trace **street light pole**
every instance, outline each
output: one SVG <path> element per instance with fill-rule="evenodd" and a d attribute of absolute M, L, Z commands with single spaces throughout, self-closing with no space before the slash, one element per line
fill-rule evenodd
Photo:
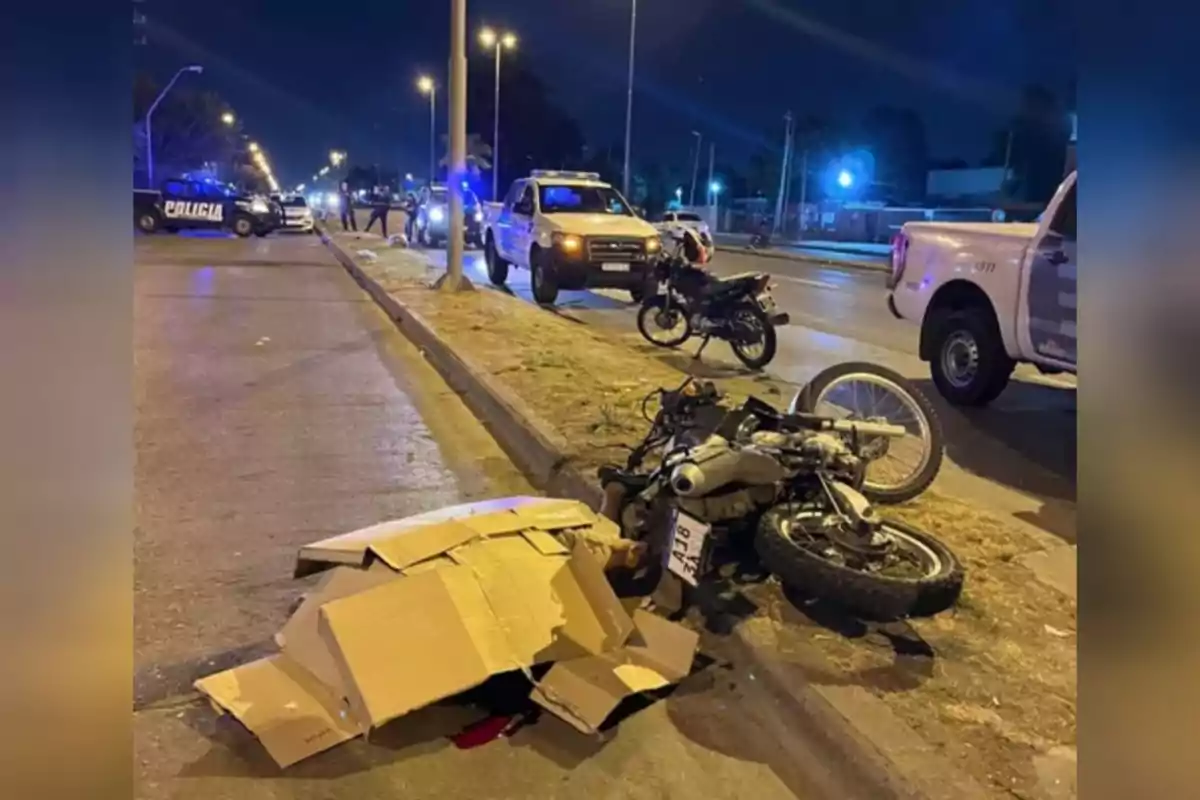
<path fill-rule="evenodd" d="M 450 153 L 447 181 L 449 193 L 449 211 L 447 272 L 438 285 L 448 291 L 457 291 L 464 282 L 463 271 L 464 200 L 462 183 L 466 162 L 466 0 L 451 0 L 451 35 L 449 133 Z"/>
<path fill-rule="evenodd" d="M 430 134 L 429 157 L 429 179 L 431 186 L 434 182 L 436 177 L 436 86 L 432 84 L 429 92 L 430 102 Z"/>
<path fill-rule="evenodd" d="M 151 118 L 154 111 L 181 75 L 186 72 L 202 73 L 203 69 L 200 65 L 190 65 L 179 69 L 159 94 L 149 108 L 146 115 L 145 123 L 147 174 L 148 188 L 153 188 L 154 183 L 153 176 L 153 159 Z"/>
<path fill-rule="evenodd" d="M 695 189 L 697 178 L 700 153 L 702 141 L 702 136 L 700 132 L 696 131 L 692 131 L 692 135 L 696 137 L 696 142 L 691 185 L 689 197 L 689 206 L 695 207 Z"/>
<path fill-rule="evenodd" d="M 628 79 L 623 174 L 623 195 L 629 200 L 630 186 L 631 137 L 632 123 L 633 89 L 635 58 L 635 44 L 637 0 L 631 0 L 631 15 L 629 45 Z"/>
<path fill-rule="evenodd" d="M 498 201 L 498 179 L 499 127 L 501 52 L 502 48 L 513 49 L 516 45 L 516 36 L 509 31 L 500 36 L 490 28 L 483 28 L 478 36 L 485 47 L 494 47 L 495 51 L 494 119 L 492 146 L 492 202 Z"/>

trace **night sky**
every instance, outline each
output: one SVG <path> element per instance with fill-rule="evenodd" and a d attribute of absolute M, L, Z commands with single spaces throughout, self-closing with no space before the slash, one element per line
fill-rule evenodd
<path fill-rule="evenodd" d="M 740 163 L 759 147 L 781 148 L 784 111 L 855 123 L 873 105 L 909 106 L 923 115 L 933 157 L 981 158 L 989 148 L 991 134 L 1011 111 L 1021 84 L 1037 80 L 1062 95 L 1076 70 L 1076 42 L 1069 4 L 1032 0 L 639 0 L 633 157 L 687 161 L 692 129 L 716 142 L 719 160 Z M 420 173 L 428 152 L 428 102 L 415 88 L 416 75 L 428 71 L 446 86 L 450 8 L 447 0 L 356 0 L 315 4 L 299 0 L 144 0 L 149 43 L 137 49 L 138 65 L 164 80 L 182 63 L 202 63 L 205 73 L 184 78 L 215 89 L 230 102 L 250 134 L 265 147 L 283 184 L 306 181 L 334 147 L 349 151 L 351 163 L 381 163 Z M 578 120 L 589 143 L 601 148 L 623 140 L 630 0 L 468 0 L 469 56 L 488 59 L 474 35 L 483 24 L 514 31 L 521 40 L 516 52 L 504 57 L 526 59 L 550 86 L 558 102 Z M 439 130 L 445 131 L 445 91 L 439 99 Z"/>

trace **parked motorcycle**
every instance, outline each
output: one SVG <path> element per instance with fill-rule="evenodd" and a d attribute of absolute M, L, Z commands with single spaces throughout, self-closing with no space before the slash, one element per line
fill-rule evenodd
<path fill-rule="evenodd" d="M 672 232 L 673 249 L 664 252 L 655 265 L 654 279 L 660 287 L 659 293 L 645 296 L 637 316 L 638 329 L 649 342 L 658 346 L 672 348 L 679 346 L 695 335 L 704 337 L 695 357 L 700 356 L 713 337 L 727 341 L 737 358 L 750 369 L 762 369 L 774 358 L 777 348 L 776 326 L 789 324 L 789 314 L 778 311 L 770 291 L 768 274 L 750 272 L 726 277 L 714 276 L 702 268 L 707 263 L 709 250 L 692 229 Z"/>
<path fill-rule="evenodd" d="M 600 511 L 619 524 L 625 537 L 646 542 L 651 563 L 658 563 L 693 587 L 714 568 L 714 552 L 736 537 L 751 536 L 761 563 L 786 585 L 837 604 L 864 617 L 884 620 L 935 614 L 955 604 L 961 592 L 965 572 L 953 552 L 929 533 L 907 524 L 881 518 L 872 507 L 865 478 L 868 464 L 879 452 L 878 442 L 905 435 L 905 427 L 868 419 L 845 420 L 803 412 L 782 413 L 754 397 L 735 410 L 724 405 L 714 385 L 689 379 L 679 389 L 658 391 L 659 407 L 646 438 L 634 449 L 624 467 L 609 465 L 599 469 L 605 498 Z M 648 471 L 643 465 L 653 456 L 659 462 Z"/>

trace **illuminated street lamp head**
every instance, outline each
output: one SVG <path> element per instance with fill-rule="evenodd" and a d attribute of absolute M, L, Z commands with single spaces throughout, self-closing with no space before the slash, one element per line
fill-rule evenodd
<path fill-rule="evenodd" d="M 330 152 L 329 156 L 331 164 L 336 167 L 341 164 L 345 157 L 345 153 L 335 150 Z"/>
<path fill-rule="evenodd" d="M 507 49 L 514 49 L 517 43 L 517 37 L 511 33 L 505 33 L 501 39 L 503 46 Z"/>
<path fill-rule="evenodd" d="M 496 44 L 497 36 L 494 30 L 488 27 L 485 27 L 479 31 L 479 40 L 484 46 L 490 48 Z"/>
<path fill-rule="evenodd" d="M 435 84 L 432 78 L 428 76 L 419 76 L 417 83 L 417 87 L 420 92 L 424 94 L 429 94 L 435 89 Z"/>
<path fill-rule="evenodd" d="M 712 194 L 717 195 L 722 191 L 722 187 L 719 181 L 714 181 L 710 183 L 709 190 Z"/>
<path fill-rule="evenodd" d="M 259 147 L 257 143 L 253 141 L 251 141 L 248 146 L 250 151 L 253 153 L 259 152 Z"/>
<path fill-rule="evenodd" d="M 853 175 L 847 170 L 841 170 L 838 175 L 837 180 L 838 184 L 843 188 L 850 188 L 853 183 Z"/>
<path fill-rule="evenodd" d="M 228 126 L 232 126 L 235 121 L 235 117 L 233 113 L 227 111 L 222 114 L 221 119 L 224 124 Z"/>
<path fill-rule="evenodd" d="M 191 65 L 185 68 L 188 71 L 193 72 L 198 74 L 203 72 L 203 67 L 200 65 Z"/>

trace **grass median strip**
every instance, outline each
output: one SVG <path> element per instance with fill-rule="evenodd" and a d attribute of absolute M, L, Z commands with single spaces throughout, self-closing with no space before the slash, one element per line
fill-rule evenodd
<path fill-rule="evenodd" d="M 957 552 L 967 568 L 967 585 L 958 607 L 937 617 L 881 627 L 838 618 L 819 604 L 793 603 L 773 585 L 746 586 L 745 592 L 757 610 L 742 622 L 743 635 L 757 646 L 771 649 L 815 684 L 859 686 L 883 700 L 895 714 L 980 782 L 1017 797 L 1044 797 L 1036 762 L 1043 753 L 1075 745 L 1076 689 L 1075 601 L 1039 582 L 1017 557 L 1041 547 L 1028 533 L 997 516 L 941 492 L 936 484 L 922 497 L 884 512 L 931 531 Z M 648 428 L 641 411 L 642 399 L 655 388 L 680 384 L 690 356 L 654 348 L 632 333 L 626 336 L 597 330 L 491 290 L 445 295 L 424 287 L 425 268 L 419 256 L 403 251 L 383 251 L 373 263 L 360 263 L 363 270 L 401 303 L 416 311 L 448 344 L 515 394 L 568 442 L 567 458 L 580 473 L 590 477 L 602 462 L 620 462 Z M 797 388 L 767 376 L 737 375 L 713 380 L 735 400 L 752 394 L 783 405 Z"/>

